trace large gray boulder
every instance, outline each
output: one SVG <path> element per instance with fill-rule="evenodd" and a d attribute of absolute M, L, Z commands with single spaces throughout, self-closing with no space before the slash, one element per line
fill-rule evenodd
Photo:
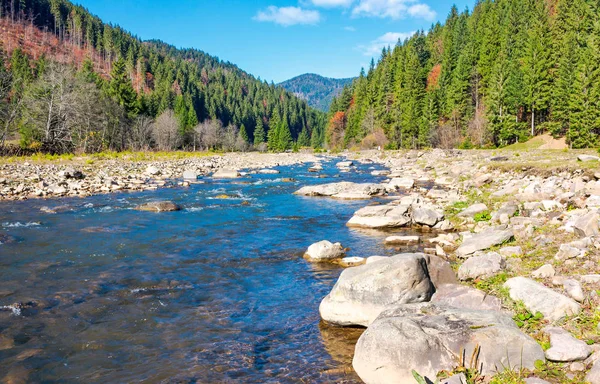
<path fill-rule="evenodd" d="M 376 184 L 363 184 L 348 182 L 341 182 L 337 183 L 333 183 L 311 186 L 306 186 L 295 192 L 296 195 L 318 197 L 329 197 L 341 199 L 369 199 L 374 196 L 380 196 L 385 194 L 385 189 L 383 186 Z"/>
<path fill-rule="evenodd" d="M 464 258 L 478 251 L 487 249 L 497 245 L 503 244 L 513 238 L 514 235 L 512 229 L 494 229 L 492 228 L 479 233 L 464 241 L 458 249 L 457 248 L 456 254 L 460 257 Z"/>
<path fill-rule="evenodd" d="M 444 215 L 431 209 L 423 207 L 413 207 L 412 212 L 412 220 L 415 224 L 433 227 L 440 221 L 444 219 Z"/>
<path fill-rule="evenodd" d="M 532 313 L 541 312 L 547 320 L 552 322 L 560 320 L 569 315 L 574 315 L 579 313 L 581 309 L 579 305 L 573 300 L 545 286 L 525 277 L 516 277 L 508 280 L 503 286 L 509 290 L 510 297 L 516 301 L 522 301 L 526 308 Z"/>
<path fill-rule="evenodd" d="M 357 267 L 344 270 L 330 293 L 322 301 L 319 309 L 322 319 L 328 322 L 344 326 L 358 325 L 363 326 L 369 326 L 382 311 L 388 307 L 402 304 L 429 301 L 434 292 L 434 287 L 429 277 L 426 258 L 421 254 L 402 254 Z"/>
<path fill-rule="evenodd" d="M 332 243 L 326 240 L 324 240 L 317 243 L 311 245 L 307 250 L 304 257 L 310 261 L 317 262 L 328 261 L 342 258 L 345 253 L 344 249 L 340 243 Z"/>
<path fill-rule="evenodd" d="M 480 290 L 463 285 L 455 284 L 443 284 L 436 287 L 436 291 L 431 300 L 431 303 L 448 305 L 453 307 L 477 310 L 485 310 L 500 311 L 502 307 L 501 300 Z"/>
<path fill-rule="evenodd" d="M 592 384 L 600 384 L 600 359 L 598 359 L 593 365 L 592 367 L 587 374 L 585 379 L 587 383 L 588 382 Z"/>
<path fill-rule="evenodd" d="M 212 175 L 213 178 L 220 179 L 231 179 L 238 178 L 240 177 L 240 173 L 236 170 L 231 169 L 227 169 L 223 168 L 225 169 L 220 169 Z"/>
<path fill-rule="evenodd" d="M 584 360 L 591 355 L 592 351 L 591 347 L 584 342 L 575 338 L 567 331 L 559 327 L 547 327 L 543 330 L 550 338 L 550 343 L 551 347 L 545 351 L 546 358 L 551 361 L 558 362 L 567 362 Z"/>
<path fill-rule="evenodd" d="M 598 224 L 599 216 L 596 212 L 591 212 L 577 219 L 573 225 L 574 230 L 576 235 L 580 237 L 589 237 L 598 235 L 600 233 Z"/>
<path fill-rule="evenodd" d="M 168 201 L 157 201 L 155 202 L 150 202 L 139 205 L 135 209 L 140 211 L 157 212 L 170 212 L 182 210 L 180 206 L 172 202 Z"/>
<path fill-rule="evenodd" d="M 434 382 L 437 374 L 443 370 L 451 371 L 457 366 L 457 359 L 463 351 L 469 359 L 476 347 L 480 347 L 478 363 L 482 368 L 482 374 L 490 375 L 509 367 L 518 370 L 522 368 L 533 370 L 536 360 L 544 360 L 544 352 L 535 340 L 521 332 L 509 316 L 495 311 L 480 311 L 429 303 L 403 305 L 384 311 L 369 327 L 360 338 L 356 346 L 353 367 L 362 380 L 367 384 L 392 383 L 414 383 L 411 371 L 415 370 Z"/>
<path fill-rule="evenodd" d="M 402 227 L 411 224 L 411 219 L 409 215 L 409 206 L 405 205 L 383 205 L 381 206 L 369 206 L 356 211 L 353 217 L 349 221 L 347 225 L 351 227 L 378 228 L 393 228 Z"/>
<path fill-rule="evenodd" d="M 475 204 L 470 206 L 461 212 L 457 215 L 458 217 L 469 218 L 473 218 L 476 214 L 488 211 L 488 207 L 484 204 L 482 203 L 478 203 L 480 204 Z"/>
<path fill-rule="evenodd" d="M 497 274 L 506 267 L 506 262 L 503 256 L 495 252 L 491 252 L 484 255 L 471 257 L 467 260 L 459 267 L 458 274 L 459 279 L 464 281 L 467 280 L 475 280 L 481 278 L 488 278 Z"/>

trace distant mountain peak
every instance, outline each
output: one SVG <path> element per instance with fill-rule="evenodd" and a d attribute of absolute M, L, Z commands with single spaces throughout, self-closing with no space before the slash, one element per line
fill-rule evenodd
<path fill-rule="evenodd" d="M 334 97 L 340 94 L 345 86 L 351 84 L 354 78 L 339 79 L 329 78 L 313 73 L 307 73 L 295 77 L 289 80 L 283 82 L 278 85 L 293 93 L 300 98 L 306 100 L 311 107 L 324 111 L 328 111 L 331 103 Z"/>

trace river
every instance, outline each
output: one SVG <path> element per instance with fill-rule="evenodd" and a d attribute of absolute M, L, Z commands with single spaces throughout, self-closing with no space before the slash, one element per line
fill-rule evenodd
<path fill-rule="evenodd" d="M 22 378 L 29 382 L 57 382 L 114 383 L 134 382 L 231 383 L 360 382 L 350 367 L 354 343 L 361 331 L 332 328 L 320 322 L 318 307 L 322 298 L 330 291 L 342 269 L 336 266 L 308 264 L 301 256 L 310 244 L 325 239 L 342 242 L 352 257 L 395 253 L 382 245 L 385 233 L 367 233 L 344 226 L 354 211 L 368 204 L 364 201 L 342 201 L 294 196 L 293 192 L 305 185 L 341 181 L 372 182 L 384 179 L 369 174 L 378 165 L 360 164 L 350 172 L 340 174 L 333 161 L 324 163 L 323 179 L 308 171 L 308 165 L 281 167 L 279 175 L 254 175 L 224 182 L 207 178 L 187 188 L 161 189 L 151 192 L 102 195 L 81 199 L 39 200 L 0 203 L 0 232 L 5 238 L 0 247 L 0 307 L 23 302 L 21 310 L 0 309 L 0 378 Z M 171 200 L 184 208 L 179 212 L 157 214 L 133 210 L 136 205 L 153 200 Z M 59 213 L 50 214 L 39 211 L 42 207 L 59 208 Z M 296 181 L 283 182 L 288 176 Z"/>

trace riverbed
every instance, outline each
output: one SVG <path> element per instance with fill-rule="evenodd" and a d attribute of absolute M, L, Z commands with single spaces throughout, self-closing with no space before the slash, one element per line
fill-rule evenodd
<path fill-rule="evenodd" d="M 308 172 L 308 164 L 279 167 L 280 174 L 248 176 L 232 180 L 203 179 L 189 187 L 64 199 L 3 202 L 0 206 L 0 233 L 5 238 L 0 247 L 0 307 L 22 302 L 21 307 L 0 309 L 0 359 L 5 377 L 20 377 L 31 382 L 250 382 L 360 382 L 350 367 L 354 343 L 362 331 L 332 328 L 320 322 L 318 307 L 321 300 L 331 289 L 342 269 L 338 266 L 309 264 L 301 256 L 311 243 L 325 239 L 342 243 L 350 256 L 384 255 L 397 253 L 381 244 L 387 234 L 358 231 L 344 226 L 353 212 L 369 202 L 300 197 L 292 194 L 302 186 L 340 181 L 376 182 L 384 179 L 370 175 L 380 165 L 359 164 L 348 173 L 340 173 L 331 160 L 320 174 Z M 183 211 L 157 214 L 133 210 L 136 205 L 155 200 L 170 200 L 182 206 Z M 54 215 L 40 211 L 45 207 L 58 211 Z"/>

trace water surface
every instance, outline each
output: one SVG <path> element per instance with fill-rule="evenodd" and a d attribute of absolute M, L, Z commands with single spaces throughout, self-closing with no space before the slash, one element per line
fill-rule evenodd
<path fill-rule="evenodd" d="M 30 382 L 122 383 L 127 382 L 245 382 L 249 383 L 336 382 L 360 382 L 349 367 L 355 342 L 361 331 L 338 329 L 319 322 L 318 303 L 331 289 L 341 271 L 339 267 L 308 264 L 301 255 L 311 243 L 325 239 L 337 241 L 350 248 L 349 256 L 364 256 L 395 253 L 381 245 L 386 234 L 372 234 L 346 228 L 345 224 L 354 211 L 368 204 L 364 201 L 342 201 L 294 196 L 292 192 L 304 185 L 346 180 L 359 182 L 383 180 L 369 174 L 377 166 L 359 165 L 353 172 L 340 174 L 331 163 L 326 164 L 325 179 L 307 171 L 308 164 L 280 168 L 281 175 L 255 175 L 231 181 L 210 180 L 187 188 L 163 189 L 151 192 L 104 195 L 83 199 L 35 200 L 0 204 L 0 232 L 8 242 L 0 245 L 0 307 L 18 302 L 25 303 L 21 311 L 0 310 L 0 377 L 20 378 Z M 154 200 L 171 200 L 184 207 L 184 211 L 160 214 L 134 211 L 135 205 Z M 68 206 L 55 215 L 39 211 L 43 207 Z M 295 182 L 282 182 L 283 177 L 294 177 Z"/>

